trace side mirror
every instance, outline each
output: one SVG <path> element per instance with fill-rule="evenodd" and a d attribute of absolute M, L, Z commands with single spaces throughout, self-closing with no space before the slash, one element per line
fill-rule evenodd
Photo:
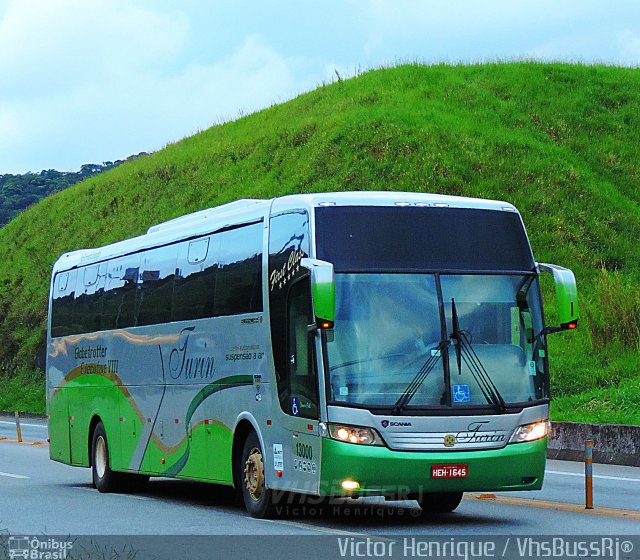
<path fill-rule="evenodd" d="M 545 327 L 544 333 L 549 334 L 565 330 L 571 330 L 576 328 L 579 319 L 578 304 L 578 295 L 575 277 L 571 270 L 556 265 L 543 263 L 537 263 L 537 268 L 539 272 L 549 273 L 553 275 L 556 289 L 556 296 L 557 300 L 560 325 L 556 327 Z"/>
<path fill-rule="evenodd" d="M 302 267 L 310 271 L 313 301 L 313 311 L 315 319 L 315 324 L 310 325 L 310 330 L 320 329 L 325 330 L 329 330 L 333 329 L 335 318 L 335 289 L 333 264 L 328 262 L 315 259 L 303 258 L 300 263 Z"/>

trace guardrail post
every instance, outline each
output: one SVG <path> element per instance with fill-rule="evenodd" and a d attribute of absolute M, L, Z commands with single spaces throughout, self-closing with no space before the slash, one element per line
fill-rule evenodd
<path fill-rule="evenodd" d="M 592 470 L 593 456 L 593 440 L 585 440 L 585 500 L 586 504 L 585 509 L 593 509 L 593 474 Z"/>
<path fill-rule="evenodd" d="M 20 422 L 19 415 L 18 411 L 15 411 L 15 419 L 17 432 L 17 436 L 18 442 L 22 442 L 22 438 Z"/>

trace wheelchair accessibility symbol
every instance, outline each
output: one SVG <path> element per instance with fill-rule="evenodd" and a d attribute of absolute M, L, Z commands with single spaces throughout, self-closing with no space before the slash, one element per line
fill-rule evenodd
<path fill-rule="evenodd" d="M 294 416 L 298 416 L 299 414 L 299 401 L 298 397 L 293 396 L 295 397 L 292 397 L 292 405 L 291 409 Z"/>
<path fill-rule="evenodd" d="M 470 397 L 470 390 L 469 385 L 464 384 L 460 385 L 453 385 L 453 399 L 454 403 L 463 403 L 470 402 L 471 398 Z"/>

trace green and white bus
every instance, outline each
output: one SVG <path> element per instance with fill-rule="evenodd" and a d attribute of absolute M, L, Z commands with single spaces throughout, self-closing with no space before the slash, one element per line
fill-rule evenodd
<path fill-rule="evenodd" d="M 546 338 L 549 333 L 577 327 L 578 314 L 575 278 L 569 269 L 535 263 L 519 212 L 506 202 L 410 193 L 349 192 L 287 196 L 270 200 L 241 200 L 151 227 L 145 235 L 106 246 L 64 254 L 53 267 L 49 304 L 47 390 L 51 459 L 67 464 L 92 468 L 93 483 L 100 492 L 119 491 L 147 481 L 150 476 L 175 477 L 233 486 L 242 493 L 247 510 L 254 516 L 269 516 L 280 497 L 378 496 L 418 500 L 424 512 L 454 511 L 466 491 L 539 490 L 543 481 L 549 422 L 549 377 Z M 538 278 L 541 271 L 554 274 L 560 326 L 545 326 Z"/>

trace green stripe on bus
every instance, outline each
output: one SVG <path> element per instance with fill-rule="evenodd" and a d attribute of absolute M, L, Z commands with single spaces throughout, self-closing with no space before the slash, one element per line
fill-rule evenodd
<path fill-rule="evenodd" d="M 249 385 L 253 384 L 253 377 L 250 375 L 237 375 L 223 378 L 219 380 L 215 381 L 201 389 L 191 402 L 188 408 L 184 426 L 189 426 L 191 419 L 200 405 L 211 395 L 226 389 Z M 177 476 L 187 463 L 190 453 L 190 443 L 188 438 L 185 434 L 187 441 L 187 446 L 182 456 L 170 467 L 163 472 L 162 476 Z"/>

